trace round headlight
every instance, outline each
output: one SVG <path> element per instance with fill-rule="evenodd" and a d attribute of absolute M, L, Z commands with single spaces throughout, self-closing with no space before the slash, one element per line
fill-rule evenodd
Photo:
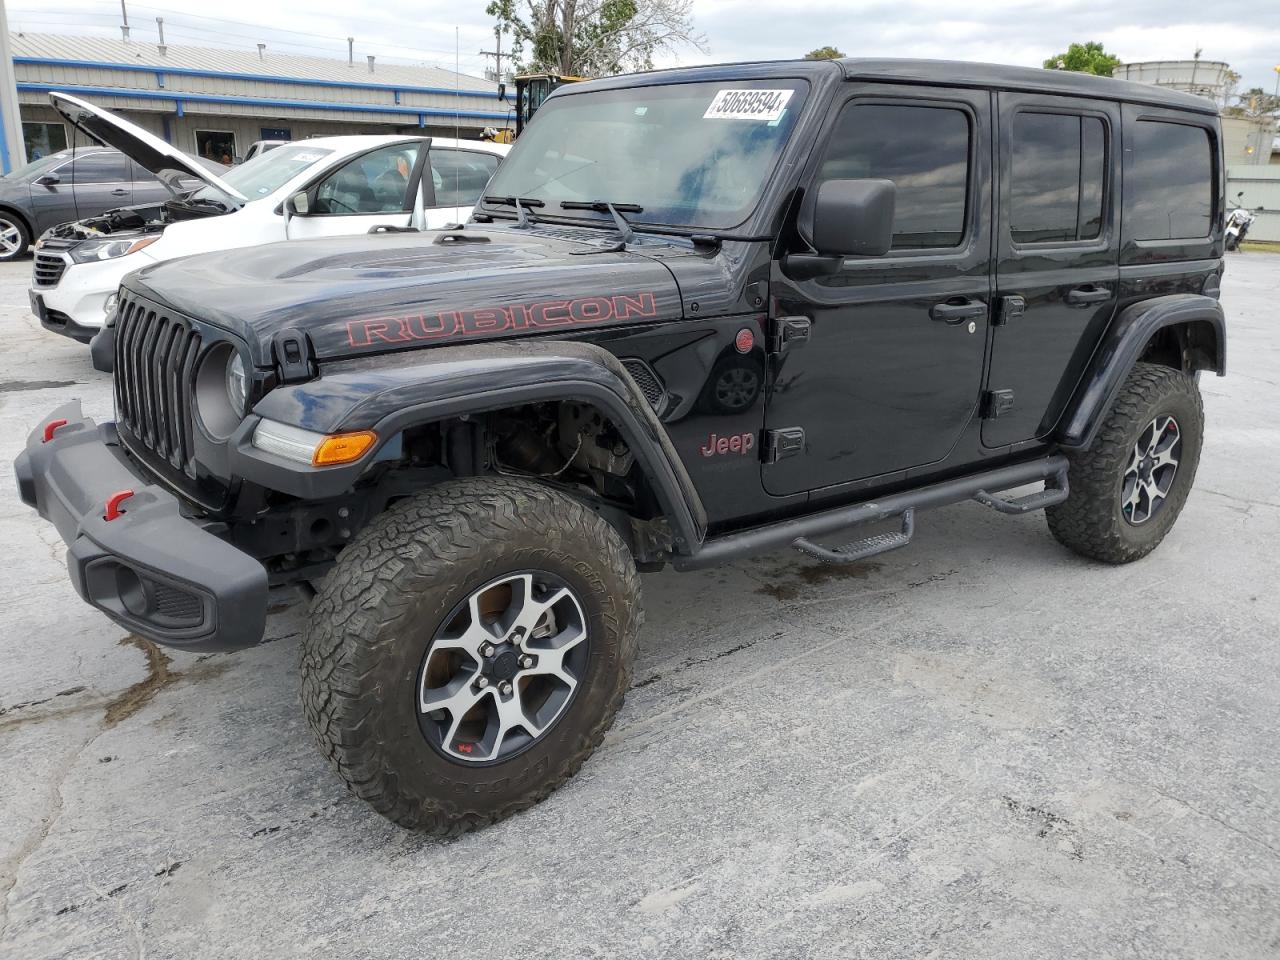
<path fill-rule="evenodd" d="M 246 411 L 248 395 L 248 384 L 243 360 L 238 352 L 232 352 L 226 367 L 226 384 L 227 396 L 231 406 L 238 418 L 243 418 Z"/>

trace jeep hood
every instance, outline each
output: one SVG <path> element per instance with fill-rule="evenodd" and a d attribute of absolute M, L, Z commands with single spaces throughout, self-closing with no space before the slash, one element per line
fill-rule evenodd
<path fill-rule="evenodd" d="M 608 326 L 678 319 L 684 314 L 678 287 L 666 265 L 635 251 L 615 252 L 605 245 L 613 237 L 606 231 L 589 231 L 586 239 L 571 239 L 538 231 L 468 227 L 464 230 L 380 234 L 275 243 L 241 250 L 205 254 L 148 266 L 125 279 L 126 288 L 189 317 L 223 327 L 248 341 L 258 366 L 271 364 L 271 340 L 277 332 L 293 329 L 308 335 L 318 360 L 356 357 L 399 350 L 536 335 L 570 336 Z"/>
<path fill-rule="evenodd" d="M 174 194 L 180 194 L 179 179 L 185 177 L 201 180 L 240 202 L 248 202 L 245 196 L 170 144 L 116 115 L 65 93 L 52 92 L 48 95 L 53 106 L 62 117 L 93 139 L 118 150 L 152 173 Z"/>

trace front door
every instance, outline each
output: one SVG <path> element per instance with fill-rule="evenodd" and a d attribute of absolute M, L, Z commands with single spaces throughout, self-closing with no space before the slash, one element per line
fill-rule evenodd
<path fill-rule="evenodd" d="M 32 184 L 32 200 L 37 236 L 49 227 L 68 221 L 96 216 L 108 210 L 131 204 L 133 195 L 129 158 L 115 151 L 103 150 L 89 153 L 82 153 L 53 171 L 59 182 L 47 185 Z"/>
<path fill-rule="evenodd" d="M 782 495 L 880 476 L 888 481 L 908 469 L 944 460 L 978 412 L 988 327 L 991 274 L 991 96 L 988 92 L 859 84 L 835 110 L 810 188 L 829 178 L 884 178 L 897 187 L 893 247 L 883 258 L 847 258 L 837 274 L 811 280 L 788 280 L 775 260 L 772 287 L 777 315 L 808 318 L 810 337 L 773 356 L 765 425 L 770 431 L 803 429 L 803 450 L 763 467 L 764 485 L 771 494 Z"/>
<path fill-rule="evenodd" d="M 309 210 L 306 216 L 294 217 L 288 223 L 288 239 L 361 234 L 376 226 L 408 227 L 418 193 L 417 186 L 421 175 L 420 154 L 421 142 L 401 142 L 373 150 L 352 159 L 328 174 L 308 190 Z"/>
<path fill-rule="evenodd" d="M 1003 92 L 999 94 L 1000 176 L 996 279 L 997 314 L 988 379 L 992 400 L 982 427 L 983 445 L 997 447 L 1047 436 L 1058 421 L 1116 307 L 1119 277 L 1118 258 L 1119 231 L 1114 186 L 1119 180 L 1120 109 L 1103 101 Z"/>

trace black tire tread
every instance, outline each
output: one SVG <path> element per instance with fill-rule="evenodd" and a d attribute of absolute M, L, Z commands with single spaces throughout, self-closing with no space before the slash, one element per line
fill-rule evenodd
<path fill-rule="evenodd" d="M 1161 541 L 1164 535 L 1140 544 L 1126 538 L 1117 518 L 1116 475 L 1122 475 L 1132 449 L 1135 429 L 1145 425 L 1148 411 L 1178 395 L 1191 402 L 1196 417 L 1195 434 L 1196 449 L 1190 457 L 1185 451 L 1178 478 L 1165 507 L 1175 520 L 1192 488 L 1199 455 L 1199 443 L 1203 433 L 1203 404 L 1194 378 L 1174 368 L 1146 362 L 1136 362 L 1093 444 L 1086 451 L 1068 454 L 1070 495 L 1066 501 L 1045 510 L 1050 532 L 1060 543 L 1082 556 L 1110 564 L 1129 563 L 1148 555 Z"/>
<path fill-rule="evenodd" d="M 618 533 L 586 505 L 541 483 L 516 478 L 488 477 L 448 481 L 394 505 L 359 532 L 343 552 L 311 603 L 301 645 L 302 700 L 305 714 L 322 752 L 353 793 L 391 821 L 424 833 L 449 837 L 492 823 L 534 805 L 572 776 L 602 741 L 628 690 L 642 613 L 639 580 L 631 554 Z M 436 809 L 400 789 L 395 767 L 365 721 L 377 706 L 363 690 L 362 680 L 387 656 L 395 630 L 385 628 L 406 612 L 406 598 L 415 589 L 448 576 L 448 567 L 465 555 L 486 550 L 505 533 L 532 525 L 551 531 L 575 524 L 600 548 L 592 563 L 607 567 L 630 588 L 617 601 L 616 627 L 623 647 L 601 719 L 577 743 L 572 755 L 555 777 L 534 785 L 529 792 L 495 812 L 464 808 Z"/>

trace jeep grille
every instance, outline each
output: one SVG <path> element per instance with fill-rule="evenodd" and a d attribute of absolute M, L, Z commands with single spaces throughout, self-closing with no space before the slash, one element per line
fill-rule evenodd
<path fill-rule="evenodd" d="M 176 469 L 194 478 L 192 400 L 196 368 L 202 339 L 190 321 L 122 291 L 117 310 L 115 345 L 115 396 L 118 422 L 128 433 L 133 441 Z"/>

